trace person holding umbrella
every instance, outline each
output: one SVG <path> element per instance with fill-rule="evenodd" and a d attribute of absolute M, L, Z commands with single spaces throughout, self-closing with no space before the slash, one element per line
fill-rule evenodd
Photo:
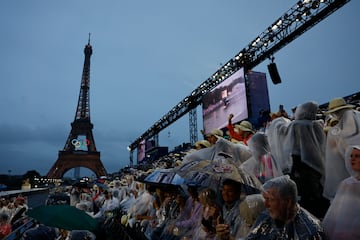
<path fill-rule="evenodd" d="M 216 235 L 217 239 L 233 239 L 246 236 L 247 232 L 247 226 L 245 221 L 240 214 L 239 205 L 241 202 L 241 184 L 231 179 L 224 179 L 222 186 L 221 194 L 223 205 L 222 204 L 221 216 L 219 216 L 217 220 L 216 231 Z"/>

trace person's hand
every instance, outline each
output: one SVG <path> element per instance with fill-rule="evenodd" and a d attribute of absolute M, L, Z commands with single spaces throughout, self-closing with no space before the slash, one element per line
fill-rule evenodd
<path fill-rule="evenodd" d="M 234 116 L 232 113 L 230 115 L 229 113 L 228 120 L 231 121 Z"/>
<path fill-rule="evenodd" d="M 228 224 L 226 224 L 222 223 L 221 218 L 221 216 L 220 215 L 217 219 L 216 231 L 216 235 L 218 239 L 226 240 L 230 238 L 230 228 Z"/>
<path fill-rule="evenodd" d="M 213 216 L 217 215 L 218 211 L 217 212 L 218 209 L 214 206 L 210 206 L 208 210 L 208 214 L 209 216 Z"/>

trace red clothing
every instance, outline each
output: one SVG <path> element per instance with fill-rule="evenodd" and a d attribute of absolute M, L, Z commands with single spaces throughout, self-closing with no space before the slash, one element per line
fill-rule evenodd
<path fill-rule="evenodd" d="M 246 137 L 243 139 L 243 142 L 246 146 L 248 141 L 253 135 L 253 133 L 250 134 Z"/>
<path fill-rule="evenodd" d="M 241 135 L 238 133 L 234 131 L 234 126 L 232 124 L 228 124 L 227 127 L 228 131 L 229 129 L 229 134 L 231 138 L 236 140 L 238 141 L 242 141 L 244 140 L 242 136 L 243 135 Z"/>
<path fill-rule="evenodd" d="M 244 137 L 238 133 L 234 131 L 234 126 L 232 124 L 228 124 L 227 127 L 229 131 L 230 138 L 233 139 L 234 139 L 243 143 L 246 145 L 247 145 L 247 141 L 252 137 L 253 133 L 250 134 L 246 137 Z"/>
<path fill-rule="evenodd" d="M 6 236 L 12 232 L 11 224 L 7 223 L 4 223 L 0 224 L 0 239 L 2 239 Z"/>

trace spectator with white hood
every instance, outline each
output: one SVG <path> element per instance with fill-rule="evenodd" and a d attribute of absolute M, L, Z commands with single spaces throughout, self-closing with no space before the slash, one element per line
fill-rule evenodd
<path fill-rule="evenodd" d="M 337 124 L 329 129 L 327 135 L 325 158 L 325 176 L 324 191 L 323 195 L 331 201 L 334 197 L 338 186 L 341 181 L 350 176 L 345 166 L 345 150 L 350 146 L 359 144 L 360 140 L 360 112 L 353 109 L 355 106 L 347 103 L 343 98 L 334 98 L 329 102 L 328 111 L 324 113 L 337 121 Z"/>

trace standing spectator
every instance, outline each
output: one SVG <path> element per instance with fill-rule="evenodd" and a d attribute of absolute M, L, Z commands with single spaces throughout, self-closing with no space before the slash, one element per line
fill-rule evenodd
<path fill-rule="evenodd" d="M 212 144 L 208 141 L 206 140 L 202 140 L 197 142 L 194 144 L 195 149 L 199 150 L 205 148 L 212 146 L 210 145 Z"/>
<path fill-rule="evenodd" d="M 269 179 L 283 175 L 281 169 L 274 160 L 272 156 L 270 151 L 270 147 L 268 142 L 267 137 L 264 133 L 258 132 L 253 135 L 253 137 L 248 141 L 248 146 L 251 152 L 252 156 L 243 163 L 241 165 L 245 170 L 253 174 L 263 183 Z"/>
<path fill-rule="evenodd" d="M 323 130 L 323 122 L 316 119 L 318 108 L 317 103 L 311 101 L 299 105 L 296 109 L 293 122 L 283 117 L 275 118 L 268 126 L 267 133 L 269 140 L 271 151 L 278 163 L 282 168 L 283 173 L 288 175 L 295 181 L 300 198 L 300 205 L 321 219 L 324 215 L 329 205 L 329 201 L 322 196 L 323 188 L 323 184 L 325 173 L 325 156 L 326 136 Z"/>
<path fill-rule="evenodd" d="M 230 138 L 243 143 L 243 144 L 247 145 L 247 142 L 255 132 L 254 131 L 251 123 L 247 121 L 244 120 L 239 123 L 241 124 L 236 124 L 235 127 L 232 123 L 232 120 L 234 116 L 235 115 L 231 114 L 228 117 L 228 123 L 227 127 L 229 131 Z"/>
<path fill-rule="evenodd" d="M 329 236 L 330 240 L 341 239 L 351 240 L 360 239 L 360 145 L 350 146 L 346 152 L 346 166 L 351 176 L 345 179 L 341 182 L 334 198 L 322 222 L 326 233 Z"/>
<path fill-rule="evenodd" d="M 320 221 L 300 206 L 297 202 L 297 188 L 295 182 L 291 180 L 289 176 L 284 175 L 279 177 L 268 180 L 263 186 L 264 190 L 263 194 L 267 211 L 260 213 L 250 232 L 245 239 L 250 240 L 260 239 L 263 240 L 270 240 L 274 239 L 281 240 L 295 239 L 308 240 L 317 240 L 326 239 L 325 235 L 321 226 Z"/>
<path fill-rule="evenodd" d="M 206 140 L 212 145 L 213 145 L 217 142 L 218 138 L 223 138 L 223 131 L 219 129 L 214 129 L 206 136 Z"/>
<path fill-rule="evenodd" d="M 348 146 L 360 144 L 360 113 L 352 108 L 355 106 L 347 104 L 343 98 L 334 98 L 329 103 L 328 111 L 324 113 L 338 121 L 336 125 L 329 129 L 327 136 L 325 159 L 325 171 L 324 196 L 330 200 L 332 200 L 335 195 L 338 186 L 341 181 L 350 176 L 345 166 L 345 151 Z"/>

